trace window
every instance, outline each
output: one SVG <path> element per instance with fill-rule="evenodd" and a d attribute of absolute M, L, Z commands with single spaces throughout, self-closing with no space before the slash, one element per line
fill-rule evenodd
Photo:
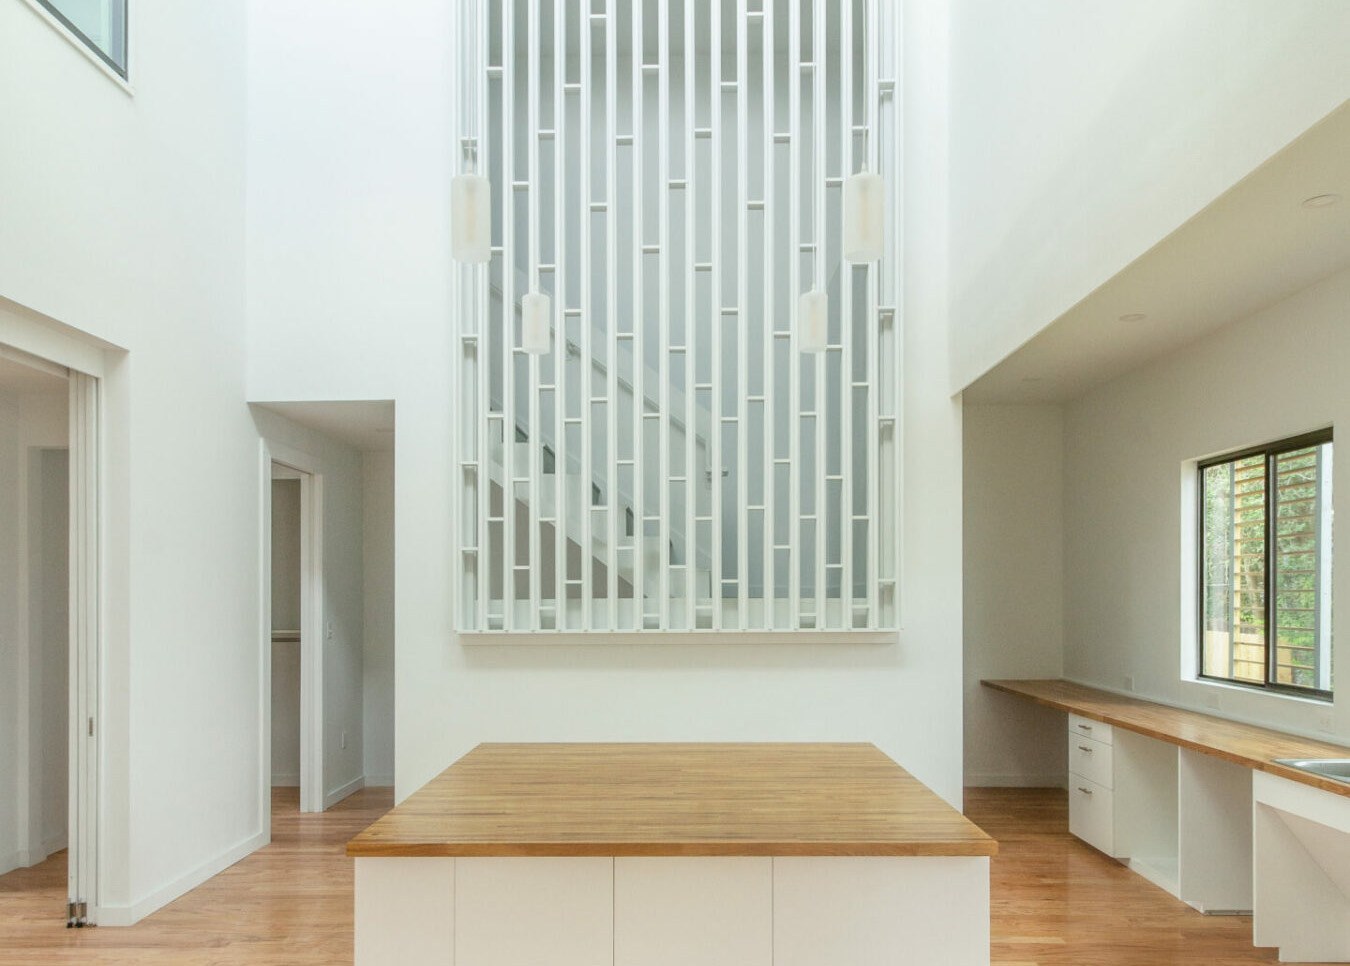
<path fill-rule="evenodd" d="M 1201 462 L 1199 469 L 1200 511 L 1200 677 L 1329 698 L 1332 690 L 1331 644 L 1332 432 L 1328 430 Z"/>
<path fill-rule="evenodd" d="M 887 257 L 861 265 L 844 260 L 841 225 L 845 182 L 863 168 L 895 184 L 899 147 L 894 55 L 876 42 L 898 15 L 895 0 L 823 0 L 738 6 L 662 0 L 573 2 L 480 0 L 462 5 L 477 61 L 468 66 L 457 131 L 476 171 L 491 183 L 489 259 L 460 274 L 454 322 L 461 397 L 458 418 L 460 628 L 467 632 L 703 632 L 890 631 L 898 625 L 900 325 L 896 218 L 886 214 Z M 810 352 L 797 319 L 799 295 L 815 288 L 828 320 Z"/>
<path fill-rule="evenodd" d="M 97 57 L 124 79 L 127 75 L 127 61 L 126 0 L 36 0 L 76 37 L 92 50 Z"/>

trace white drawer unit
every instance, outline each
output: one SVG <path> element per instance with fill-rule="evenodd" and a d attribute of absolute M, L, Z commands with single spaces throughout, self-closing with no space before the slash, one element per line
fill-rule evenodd
<path fill-rule="evenodd" d="M 1114 855 L 1114 806 L 1112 789 L 1071 773 L 1069 777 L 1069 821 L 1070 833 L 1108 855 Z"/>
<path fill-rule="evenodd" d="M 1068 730 L 1071 735 L 1090 738 L 1108 744 L 1113 742 L 1112 734 L 1113 730 L 1111 725 L 1071 713 L 1068 716 Z"/>
<path fill-rule="evenodd" d="M 1112 788 L 1113 784 L 1112 755 L 1114 746 L 1104 742 L 1070 733 L 1068 744 L 1068 770 L 1071 775 L 1086 778 L 1096 784 Z"/>
<path fill-rule="evenodd" d="M 1068 723 L 1069 832 L 1108 855 L 1115 855 L 1113 743 L 1111 726 L 1071 713 Z"/>

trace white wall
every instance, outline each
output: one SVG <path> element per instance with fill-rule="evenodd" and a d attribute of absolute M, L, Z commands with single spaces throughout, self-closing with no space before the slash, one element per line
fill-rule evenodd
<path fill-rule="evenodd" d="M 0 391 L 0 872 L 36 863 L 65 845 L 66 837 L 67 656 L 66 545 L 66 502 L 64 452 L 67 437 L 65 389 L 50 392 Z"/>
<path fill-rule="evenodd" d="M 69 667 L 69 464 L 67 449 L 49 448 L 37 453 L 30 471 L 29 551 L 30 555 L 30 721 L 30 792 L 33 804 L 29 816 L 30 833 L 29 862 L 64 848 L 68 841 Z"/>
<path fill-rule="evenodd" d="M 451 8 L 434 0 L 408 0 L 373 17 L 340 5 L 316 19 L 306 3 L 255 0 L 250 5 L 249 243 L 250 399 L 396 399 L 398 416 L 396 467 L 396 792 L 404 798 L 478 741 L 541 739 L 863 739 L 877 744 L 950 800 L 959 801 L 961 781 L 960 409 L 947 392 L 946 268 L 945 7 L 934 0 L 911 1 L 905 30 L 907 139 L 906 298 L 904 625 L 899 644 L 692 645 L 647 634 L 641 644 L 465 646 L 454 635 L 451 432 L 457 396 L 450 374 L 447 179 L 458 166 L 449 126 L 455 69 Z"/>
<path fill-rule="evenodd" d="M 107 562 L 101 842 L 101 922 L 136 919 L 263 841 L 261 786 L 267 772 L 259 729 L 259 513 L 257 439 L 243 400 L 244 9 L 242 4 L 132 4 L 130 28 L 134 97 L 98 69 L 25 3 L 0 3 L 0 114 L 7 150 L 0 152 L 0 295 L 127 351 L 107 354 L 104 555 Z M 0 340 L 12 341 L 11 323 L 0 319 Z"/>
<path fill-rule="evenodd" d="M 17 401 L 0 394 L 0 589 L 0 650 L 0 788 L 8 792 L 0 795 L 0 874 L 20 865 L 19 803 L 18 792 L 19 695 L 16 688 L 19 660 L 18 540 L 20 517 L 19 501 L 20 466 L 19 459 L 19 413 Z"/>
<path fill-rule="evenodd" d="M 1120 690 L 1129 675 L 1141 695 L 1340 741 L 1350 742 L 1350 701 L 1338 700 L 1335 706 L 1181 679 L 1183 652 L 1194 618 L 1190 595 L 1184 597 L 1183 534 L 1194 507 L 1183 485 L 1194 479 L 1188 461 L 1330 425 L 1350 427 L 1350 395 L 1346 391 L 1346 373 L 1350 366 L 1350 270 L 1343 272 L 1188 348 L 1094 391 L 1066 409 L 1066 481 L 1066 676 Z M 1337 539 L 1334 550 L 1334 624 L 1343 628 L 1350 595 L 1350 541 Z M 1350 686 L 1350 635 L 1336 635 L 1332 665 L 1340 691 Z M 1350 518 L 1350 488 L 1340 487 L 1332 498 L 1342 520 Z M 1340 480 L 1350 473 L 1350 447 L 1338 445 L 1334 459 Z"/>
<path fill-rule="evenodd" d="M 1063 415 L 1061 407 L 1048 405 L 966 406 L 964 410 L 964 571 L 965 687 L 964 691 L 965 777 L 966 786 L 1060 786 L 1066 771 L 1064 715 L 980 686 L 981 679 L 1061 677 L 1063 666 L 1063 499 Z"/>
<path fill-rule="evenodd" d="M 395 704 L 394 681 L 395 659 L 395 507 L 394 452 L 367 452 L 363 454 L 364 512 L 363 516 L 364 672 L 363 696 L 364 738 L 364 772 L 367 786 L 391 786 L 394 782 L 395 743 L 394 738 Z"/>
<path fill-rule="evenodd" d="M 1341 0 L 1272 3 L 1267 0 L 1039 0 L 956 0 L 953 6 L 952 214 L 954 386 L 965 386 L 1350 96 L 1344 51 L 1350 46 L 1350 7 Z"/>
<path fill-rule="evenodd" d="M 301 626 L 301 507 L 300 481 L 291 479 L 274 479 L 271 483 L 271 627 L 273 631 L 298 631 Z M 300 733 L 301 647 L 299 641 L 279 641 L 273 638 L 271 650 L 271 782 L 273 787 L 298 787 L 300 783 Z"/>
<path fill-rule="evenodd" d="M 329 805 L 359 787 L 364 775 L 363 737 L 364 635 L 363 592 L 363 481 L 362 454 L 346 444 L 264 409 L 252 408 L 259 432 L 267 441 L 304 454 L 308 466 L 319 480 L 323 512 L 322 561 L 323 579 L 323 763 L 322 790 Z"/>

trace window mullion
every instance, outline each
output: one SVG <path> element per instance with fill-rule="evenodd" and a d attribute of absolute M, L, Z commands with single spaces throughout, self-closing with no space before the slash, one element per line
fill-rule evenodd
<path fill-rule="evenodd" d="M 1276 501 L 1278 461 L 1274 449 L 1265 453 L 1266 467 L 1264 568 L 1265 597 L 1264 632 L 1266 647 L 1266 685 L 1277 684 L 1277 671 L 1275 575 L 1275 544 L 1277 499 Z"/>

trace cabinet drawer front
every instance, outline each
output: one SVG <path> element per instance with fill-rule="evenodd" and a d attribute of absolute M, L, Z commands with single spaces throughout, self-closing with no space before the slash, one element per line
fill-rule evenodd
<path fill-rule="evenodd" d="M 1068 730 L 1071 735 L 1091 738 L 1108 744 L 1112 744 L 1112 726 L 1095 720 L 1071 713 L 1068 717 Z"/>
<path fill-rule="evenodd" d="M 1111 789 L 1075 775 L 1069 775 L 1069 824 L 1071 833 L 1106 854 L 1112 855 L 1114 850 L 1113 794 Z"/>
<path fill-rule="evenodd" d="M 1113 788 L 1112 756 L 1113 746 L 1099 740 L 1069 734 L 1068 767 L 1070 775 L 1084 778 L 1096 784 Z"/>

